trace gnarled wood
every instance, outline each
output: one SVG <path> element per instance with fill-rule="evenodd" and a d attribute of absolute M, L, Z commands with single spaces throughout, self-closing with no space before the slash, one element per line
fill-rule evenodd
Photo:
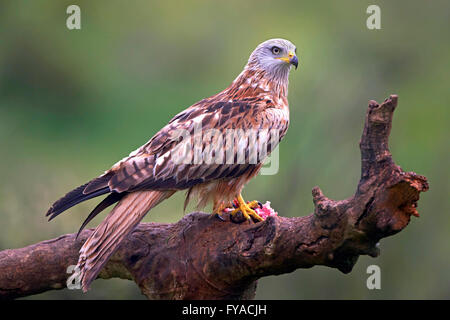
<path fill-rule="evenodd" d="M 307 216 L 294 218 L 272 217 L 261 223 L 222 221 L 209 214 L 197 212 L 187 215 L 177 223 L 171 224 L 141 223 L 123 243 L 99 276 L 103 278 L 117 277 L 134 280 L 149 299 L 247 299 L 255 296 L 257 278 L 290 272 L 298 268 L 307 268 L 317 265 L 325 265 L 347 273 L 351 271 L 360 255 L 378 256 L 379 252 L 377 245 L 380 239 L 395 234 L 407 226 L 412 215 L 418 216 L 416 208 L 420 193 L 428 189 L 427 179 L 412 172 L 404 172 L 394 162 L 388 148 L 388 139 L 391 127 L 393 113 L 397 104 L 397 96 L 393 95 L 379 106 L 375 101 L 370 101 L 360 145 L 362 162 L 361 177 L 355 195 L 346 200 L 336 201 L 327 198 L 317 186 L 312 190 L 315 212 Z M 65 287 L 68 276 L 66 268 L 77 263 L 79 249 L 92 230 L 84 230 L 77 241 L 74 234 L 64 235 L 55 239 L 41 242 L 21 249 L 0 251 L 0 298 L 14 298 Z"/>

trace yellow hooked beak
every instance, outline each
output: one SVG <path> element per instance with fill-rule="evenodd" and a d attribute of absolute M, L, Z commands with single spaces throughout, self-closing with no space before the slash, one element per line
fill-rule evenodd
<path fill-rule="evenodd" d="M 296 55 L 291 50 L 288 54 L 288 56 L 286 57 L 276 58 L 290 64 L 294 65 L 297 70 L 298 64 L 298 59 Z"/>

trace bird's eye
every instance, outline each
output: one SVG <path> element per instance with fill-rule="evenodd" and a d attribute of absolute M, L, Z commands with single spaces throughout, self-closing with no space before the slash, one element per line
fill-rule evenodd
<path fill-rule="evenodd" d="M 272 46 L 272 50 L 271 48 L 273 54 L 276 55 L 278 55 L 281 51 L 282 50 L 278 47 L 274 46 L 273 48 Z"/>

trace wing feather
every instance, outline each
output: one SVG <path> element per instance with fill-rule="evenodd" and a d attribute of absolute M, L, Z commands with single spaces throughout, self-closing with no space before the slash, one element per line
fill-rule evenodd
<path fill-rule="evenodd" d="M 217 137 L 205 139 L 204 134 L 206 130 L 213 129 L 218 130 L 224 138 L 228 129 L 241 129 L 244 133 L 249 130 L 261 131 L 276 128 L 287 127 L 287 123 L 283 123 L 285 117 L 280 117 L 279 109 L 267 107 L 266 103 L 242 101 L 226 102 L 212 102 L 208 100 L 203 100 L 177 115 L 146 144 L 139 149 L 131 156 L 118 163 L 107 174 L 112 174 L 108 184 L 110 189 L 117 192 L 130 192 L 140 190 L 176 190 L 189 188 L 196 184 L 216 179 L 237 177 L 245 172 L 252 166 L 256 166 L 258 163 L 249 164 L 249 146 L 260 148 L 263 142 L 271 149 L 277 146 L 270 143 L 270 133 L 257 141 L 249 141 L 249 137 L 245 135 L 234 137 L 236 140 L 231 151 L 234 159 L 234 163 L 207 163 L 203 161 L 195 162 L 194 152 L 196 140 L 200 142 L 200 150 L 205 150 L 205 147 L 219 143 Z M 239 150 L 243 151 L 244 163 L 237 163 L 238 157 Z M 179 156 L 181 151 L 185 151 L 184 158 Z M 184 159 L 190 159 L 185 164 Z"/>

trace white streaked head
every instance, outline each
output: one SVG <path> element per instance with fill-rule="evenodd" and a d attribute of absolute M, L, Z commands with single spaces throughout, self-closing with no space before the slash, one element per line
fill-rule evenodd
<path fill-rule="evenodd" d="M 258 68 L 263 70 L 271 76 L 276 78 L 281 77 L 287 77 L 292 66 L 298 67 L 298 59 L 296 55 L 296 46 L 289 41 L 284 39 L 271 39 L 262 43 L 254 50 L 249 59 L 248 64 L 249 68 Z"/>

